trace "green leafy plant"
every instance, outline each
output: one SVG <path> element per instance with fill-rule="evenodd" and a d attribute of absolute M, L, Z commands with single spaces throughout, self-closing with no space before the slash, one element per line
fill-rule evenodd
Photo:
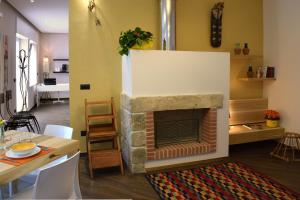
<path fill-rule="evenodd" d="M 143 31 L 140 27 L 137 27 L 133 30 L 129 30 L 125 32 L 121 32 L 119 40 L 120 47 L 119 54 L 122 55 L 128 55 L 129 51 L 129 49 L 133 47 L 135 45 L 142 46 L 143 42 L 148 42 L 152 40 L 153 39 L 153 35 L 152 33 L 147 31 Z"/>

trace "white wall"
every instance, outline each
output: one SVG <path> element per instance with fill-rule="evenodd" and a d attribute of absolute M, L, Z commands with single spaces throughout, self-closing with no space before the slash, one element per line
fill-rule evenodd
<path fill-rule="evenodd" d="M 58 74 L 52 73 L 55 69 L 55 67 L 61 67 L 61 65 L 65 63 L 67 64 L 70 62 L 66 61 L 53 61 L 53 59 L 68 59 L 69 57 L 69 35 L 67 34 L 61 34 L 43 33 L 42 35 L 41 33 L 40 52 L 40 82 L 44 81 L 43 80 L 43 60 L 44 56 L 49 58 L 50 66 L 50 76 L 51 78 L 55 78 L 57 79 L 57 83 L 69 83 L 69 74 Z M 59 97 L 67 98 L 69 97 L 69 93 L 67 92 L 62 92 Z M 57 98 L 57 94 L 53 93 L 50 94 L 52 98 Z"/>
<path fill-rule="evenodd" d="M 300 132 L 300 109 L 299 105 L 300 99 L 300 92 L 299 88 L 300 84 L 300 19 L 300 0 L 264 0 L 263 8 L 264 14 L 264 55 L 265 65 L 274 66 L 276 67 L 276 74 L 277 80 L 273 82 L 264 83 L 264 96 L 269 99 L 269 107 L 277 110 L 282 114 L 281 125 L 288 131 Z"/>
<path fill-rule="evenodd" d="M 3 14 L 3 16 L 0 20 L 0 32 L 8 35 L 8 39 L 9 57 L 8 62 L 9 70 L 8 85 L 7 89 L 12 91 L 12 100 L 10 100 L 10 105 L 11 111 L 14 111 L 16 107 L 16 87 L 20 87 L 15 84 L 14 80 L 16 76 L 16 34 L 18 32 L 32 40 L 38 43 L 39 41 L 39 31 L 34 28 L 33 26 L 23 19 L 23 17 L 18 14 L 9 4 L 4 1 L 2 1 L 0 5 L 0 10 Z M 29 109 L 33 107 L 35 98 L 34 97 L 34 87 L 29 88 L 29 100 L 28 105 Z M 2 93 L 2 85 L 0 88 L 0 93 Z M 0 80 L 1 85 L 3 84 L 3 80 Z M 2 111 L 5 110 L 2 104 Z M 0 79 L 3 79 L 3 76 L 0 76 Z M 7 119 L 8 116 L 5 114 Z"/>
<path fill-rule="evenodd" d="M 6 35 L 8 35 L 8 47 L 9 53 L 8 51 L 9 57 L 8 62 L 9 70 L 9 74 L 8 85 L 7 89 L 12 91 L 12 100 L 10 100 L 10 106 L 12 111 L 14 110 L 15 106 L 15 85 L 13 81 L 13 79 L 15 76 L 15 71 L 16 61 L 15 57 L 16 53 L 15 54 L 16 48 L 16 15 L 14 11 L 7 3 L 2 1 L 0 5 L 0 10 L 3 14 L 3 16 L 0 20 L 0 32 Z M 4 79 L 3 74 L 1 74 L 0 79 L 0 85 L 2 85 L 0 88 L 0 93 L 3 93 L 3 86 L 4 82 L 3 77 Z M 3 103 L 1 107 L 3 113 L 5 107 Z M 3 65 L 1 66 L 1 73 L 3 73 Z M 4 114 L 6 119 L 8 114 Z"/>
<path fill-rule="evenodd" d="M 57 34 L 47 33 L 43 33 L 41 34 L 40 53 L 40 63 L 42 64 L 42 60 L 45 56 L 49 58 L 50 64 L 52 67 L 56 64 L 53 61 L 54 58 L 69 58 L 69 35 L 67 34 Z M 41 71 L 42 69 L 42 65 L 41 66 Z M 51 72 L 54 69 L 52 68 Z"/>
<path fill-rule="evenodd" d="M 228 156 L 229 139 L 228 128 L 228 117 L 229 87 L 230 57 L 229 53 L 207 52 L 172 51 L 161 51 L 155 50 L 141 51 L 131 50 L 129 57 L 123 56 L 122 75 L 122 92 L 126 94 L 130 97 L 164 96 L 192 94 L 224 94 L 223 108 L 218 109 L 217 114 L 217 148 L 216 152 L 202 155 L 183 158 L 171 159 L 146 163 L 146 168 L 179 163 L 218 158 Z"/>

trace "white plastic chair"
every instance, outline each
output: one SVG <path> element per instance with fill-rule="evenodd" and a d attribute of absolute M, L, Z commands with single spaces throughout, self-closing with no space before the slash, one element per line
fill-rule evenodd
<path fill-rule="evenodd" d="M 46 135 L 64 138 L 67 139 L 72 139 L 73 130 L 74 129 L 69 127 L 60 125 L 46 125 L 44 132 L 44 135 Z M 40 170 L 47 168 L 60 163 L 66 160 L 67 160 L 68 157 L 67 156 L 63 156 L 59 158 L 34 171 L 20 178 L 20 179 L 24 181 L 32 184 L 35 183 L 37 176 Z"/>
<path fill-rule="evenodd" d="M 78 176 L 78 167 L 80 152 L 78 152 L 68 159 L 63 162 L 53 166 L 40 170 L 35 184 L 31 187 L 25 190 L 24 192 L 18 193 L 12 199 L 82 199 L 79 183 Z"/>
<path fill-rule="evenodd" d="M 46 135 L 58 137 L 66 139 L 72 139 L 73 129 L 73 128 L 65 126 L 59 125 L 46 125 L 44 132 L 44 135 Z M 67 158 L 67 156 L 63 156 L 63 157 L 57 159 L 53 161 L 42 167 L 43 168 L 49 167 L 53 165 L 57 164 L 66 160 Z"/>
<path fill-rule="evenodd" d="M 46 127 L 44 131 L 44 135 L 48 135 L 52 136 L 59 137 L 67 139 L 72 139 L 73 130 L 74 129 L 66 126 L 58 125 L 46 125 Z"/>

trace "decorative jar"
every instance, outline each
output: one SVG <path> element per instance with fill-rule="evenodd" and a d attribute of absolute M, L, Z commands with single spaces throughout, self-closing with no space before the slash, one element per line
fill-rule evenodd
<path fill-rule="evenodd" d="M 241 43 L 237 43 L 235 44 L 234 53 L 236 55 L 240 55 L 242 51 L 240 44 Z"/>
<path fill-rule="evenodd" d="M 243 50 L 242 50 L 244 55 L 249 55 L 250 50 L 248 46 L 248 43 L 245 43 L 244 46 Z"/>

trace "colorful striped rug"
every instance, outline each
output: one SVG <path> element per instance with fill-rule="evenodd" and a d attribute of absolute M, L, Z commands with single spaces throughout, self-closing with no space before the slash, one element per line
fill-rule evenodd
<path fill-rule="evenodd" d="M 165 172 L 153 174 L 147 174 L 146 176 L 148 180 L 159 195 L 161 199 L 179 200 L 184 199 L 232 199 L 260 199 L 267 200 L 280 199 L 284 200 L 293 199 L 300 199 L 300 194 L 293 191 L 260 173 L 253 170 L 247 166 L 241 163 L 228 162 L 226 163 L 186 170 L 179 171 Z"/>

